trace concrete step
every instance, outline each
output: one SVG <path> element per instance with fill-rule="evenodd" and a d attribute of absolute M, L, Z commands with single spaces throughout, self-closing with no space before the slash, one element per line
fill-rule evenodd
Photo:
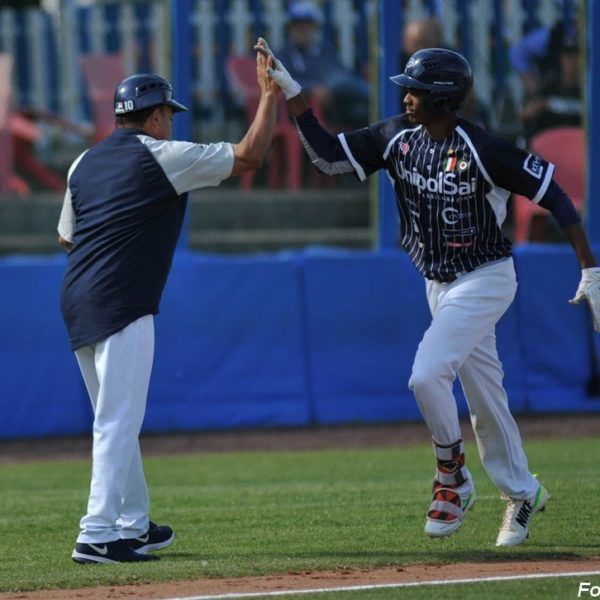
<path fill-rule="evenodd" d="M 8 234 L 0 233 L 0 255 L 13 254 L 50 254 L 64 251 L 58 243 L 58 234 L 37 233 L 29 234 Z"/>
<path fill-rule="evenodd" d="M 195 192 L 190 196 L 188 242 L 192 249 L 209 252 L 236 253 L 269 251 L 301 247 L 314 244 L 353 248 L 369 248 L 371 235 L 368 193 L 367 188 L 309 190 L 294 194 L 284 191 L 261 190 L 249 192 L 223 187 Z M 58 194 L 37 194 L 25 199 L 5 197 L 0 198 L 0 253 L 51 253 L 59 251 L 56 229 L 62 205 L 62 197 Z"/>
<path fill-rule="evenodd" d="M 259 192 L 230 194 L 216 193 L 196 192 L 192 198 L 190 210 L 190 230 L 197 231 L 232 229 L 245 230 L 264 229 L 301 229 L 341 227 L 369 227 L 369 203 L 367 190 L 358 191 L 342 190 L 331 190 L 309 191 L 299 194 L 265 191 Z"/>
<path fill-rule="evenodd" d="M 315 245 L 332 246 L 346 248 L 369 248 L 371 244 L 371 231 L 367 228 L 321 228 L 317 229 L 262 229 L 242 231 L 190 231 L 188 238 L 190 249 L 206 252 L 227 253 L 241 253 L 273 251 L 296 248 L 301 248 L 308 245 Z"/>
<path fill-rule="evenodd" d="M 55 233 L 62 206 L 62 200 L 58 194 L 49 194 L 47 195 L 33 196 L 25 198 L 19 198 L 0 196 L 0 235 L 42 234 Z"/>
<path fill-rule="evenodd" d="M 205 232 L 190 231 L 188 235 L 189 248 L 197 251 L 219 253 L 252 253 L 301 248 L 310 245 L 319 245 L 353 249 L 360 248 L 369 248 L 371 244 L 371 230 L 367 228 L 348 228 L 344 229 L 322 228 L 320 229 L 268 230 L 238 231 L 234 230 L 204 231 Z M 50 254 L 63 251 L 57 242 L 57 234 L 0 234 L 0 255 L 13 254 Z"/>

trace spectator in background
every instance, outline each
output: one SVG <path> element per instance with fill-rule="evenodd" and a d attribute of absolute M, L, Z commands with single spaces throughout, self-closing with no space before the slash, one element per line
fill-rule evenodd
<path fill-rule="evenodd" d="M 401 56 L 400 70 L 403 70 L 409 57 L 413 55 L 418 50 L 426 48 L 441 48 L 452 49 L 445 43 L 441 23 L 437 17 L 433 16 L 429 16 L 419 19 L 412 20 L 407 22 L 404 28 L 403 39 L 403 46 Z"/>
<path fill-rule="evenodd" d="M 400 56 L 400 71 L 404 70 L 408 58 L 419 50 L 426 48 L 440 48 L 457 51 L 453 46 L 445 42 L 442 25 L 439 19 L 435 16 L 429 16 L 412 20 L 406 22 L 403 33 L 403 45 Z M 461 110 L 461 114 L 485 129 L 490 129 L 488 112 L 483 102 L 473 92 L 465 105 Z M 401 105 L 401 111 L 405 110 Z"/>
<path fill-rule="evenodd" d="M 578 40 L 577 23 L 570 25 L 561 21 L 556 23 L 551 27 L 541 27 L 533 30 L 511 46 L 509 53 L 512 70 L 518 74 L 522 82 L 526 96 L 530 98 L 537 94 L 548 81 L 555 80 L 560 73 L 559 62 L 559 57 L 565 44 L 565 39 Z"/>
<path fill-rule="evenodd" d="M 525 103 L 520 113 L 525 136 L 528 140 L 536 133 L 545 129 L 561 126 L 580 126 L 582 110 L 581 85 L 581 68 L 579 47 L 577 38 L 571 33 L 561 28 L 563 35 L 551 52 L 554 68 L 543 71 L 538 83 L 537 91 Z"/>
<path fill-rule="evenodd" d="M 325 119 L 341 126 L 359 127 L 368 122 L 369 90 L 368 83 L 360 76 L 344 66 L 334 46 L 322 39 L 322 15 L 318 8 L 310 2 L 296 2 L 289 7 L 286 41 L 283 47 L 278 50 L 277 55 L 286 65 L 293 78 L 297 80 L 323 112 Z"/>

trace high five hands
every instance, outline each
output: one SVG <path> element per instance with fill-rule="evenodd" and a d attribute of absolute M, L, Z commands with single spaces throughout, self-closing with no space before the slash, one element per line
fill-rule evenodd
<path fill-rule="evenodd" d="M 254 48 L 258 53 L 266 58 L 268 62 L 266 72 L 279 87 L 282 91 L 287 101 L 301 93 L 302 88 L 291 76 L 280 60 L 276 59 L 266 40 L 260 36 Z"/>

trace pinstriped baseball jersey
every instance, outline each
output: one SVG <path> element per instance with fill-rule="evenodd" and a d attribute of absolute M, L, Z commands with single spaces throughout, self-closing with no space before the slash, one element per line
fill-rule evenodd
<path fill-rule="evenodd" d="M 515 192 L 539 202 L 551 182 L 554 166 L 491 135 L 460 117 L 452 134 L 439 142 L 431 138 L 424 127 L 411 124 L 403 114 L 350 133 L 340 134 L 339 139 L 360 180 L 379 169 L 385 169 L 394 187 L 400 218 L 400 242 L 425 278 L 444 282 L 454 280 L 457 273 L 468 272 L 485 263 L 511 255 L 511 242 L 502 234 L 501 227 L 505 220 L 510 193 Z"/>

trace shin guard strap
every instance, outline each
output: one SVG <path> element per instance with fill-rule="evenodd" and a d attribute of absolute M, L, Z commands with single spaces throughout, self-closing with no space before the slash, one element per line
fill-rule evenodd
<path fill-rule="evenodd" d="M 453 486 L 460 487 L 466 480 L 464 466 L 465 462 L 464 453 L 464 444 L 461 438 L 452 444 L 448 445 L 441 445 L 433 440 L 434 449 L 437 460 L 437 470 L 436 479 L 444 486 Z"/>

